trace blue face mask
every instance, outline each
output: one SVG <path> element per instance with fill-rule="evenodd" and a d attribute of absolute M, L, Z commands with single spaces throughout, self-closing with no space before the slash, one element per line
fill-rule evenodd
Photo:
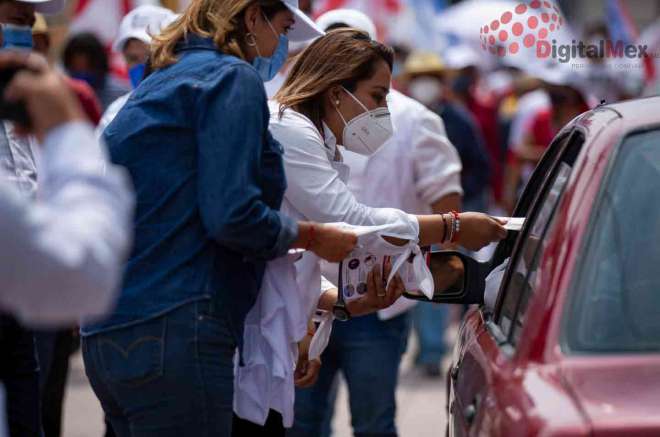
<path fill-rule="evenodd" d="M 136 65 L 129 69 L 128 73 L 133 89 L 137 88 L 137 87 L 141 82 L 143 80 L 146 67 L 147 66 L 143 63 Z"/>
<path fill-rule="evenodd" d="M 274 78 L 285 63 L 288 57 L 289 45 L 289 39 L 284 35 L 279 35 L 279 40 L 277 48 L 271 57 L 264 57 L 258 56 L 253 60 L 252 65 L 257 71 L 264 82 L 268 82 Z M 264 17 L 274 34 L 278 36 L 268 19 Z M 258 55 L 259 53 L 258 45 L 256 46 Z"/>
<path fill-rule="evenodd" d="M 28 26 L 21 26 L 9 24 L 2 24 L 2 35 L 3 39 L 2 48 L 16 48 L 32 50 L 33 46 L 32 28 Z"/>

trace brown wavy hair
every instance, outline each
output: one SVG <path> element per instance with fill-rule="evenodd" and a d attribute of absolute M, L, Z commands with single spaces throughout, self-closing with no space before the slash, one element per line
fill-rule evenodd
<path fill-rule="evenodd" d="M 328 90 L 337 85 L 344 86 L 349 92 L 354 92 L 358 82 L 371 78 L 375 73 L 377 62 L 383 60 L 392 69 L 394 54 L 392 48 L 371 39 L 367 33 L 359 30 L 344 28 L 330 31 L 324 36 L 319 38 L 298 56 L 283 86 L 275 96 L 275 100 L 280 104 L 280 117 L 285 109 L 290 108 L 307 116 L 320 130 L 323 117 L 323 96 Z"/>
<path fill-rule="evenodd" d="M 208 38 L 212 38 L 219 51 L 244 59 L 245 41 L 248 32 L 244 23 L 244 14 L 248 7 L 257 3 L 269 20 L 274 14 L 287 8 L 281 0 L 192 0 L 190 4 L 179 18 L 170 25 L 158 36 L 154 37 L 151 50 L 152 68 L 157 69 L 166 67 L 177 62 L 175 51 L 177 43 L 191 33 Z"/>

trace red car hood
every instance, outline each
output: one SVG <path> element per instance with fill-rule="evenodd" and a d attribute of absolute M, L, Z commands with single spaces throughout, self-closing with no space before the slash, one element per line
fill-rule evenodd
<path fill-rule="evenodd" d="M 646 436 L 660 436 L 660 355 L 597 357 L 592 356 L 572 359 L 561 366 L 562 376 L 569 389 L 573 392 L 577 402 L 592 427 L 594 436 L 623 436 L 627 437 Z"/>

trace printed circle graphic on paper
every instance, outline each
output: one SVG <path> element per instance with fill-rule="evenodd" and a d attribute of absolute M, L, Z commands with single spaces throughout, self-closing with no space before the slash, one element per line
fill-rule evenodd
<path fill-rule="evenodd" d="M 353 286 L 349 284 L 344 287 L 344 295 L 349 298 L 353 296 L 355 294 L 355 290 Z"/>
<path fill-rule="evenodd" d="M 359 295 L 363 295 L 367 293 L 367 284 L 363 282 L 362 282 L 357 285 L 357 294 Z"/>
<path fill-rule="evenodd" d="M 349 261 L 348 265 L 349 269 L 354 270 L 358 268 L 360 264 L 360 261 L 357 259 L 353 259 Z"/>
<path fill-rule="evenodd" d="M 529 2 L 521 2 L 517 4 L 510 10 L 504 10 L 499 17 L 495 17 L 487 23 L 482 23 L 479 28 L 482 50 L 501 57 L 508 55 L 514 55 L 523 50 L 529 50 L 536 49 L 535 45 L 542 41 L 549 41 L 554 33 L 563 27 L 564 21 L 558 6 L 552 2 L 548 1 L 533 0 Z"/>

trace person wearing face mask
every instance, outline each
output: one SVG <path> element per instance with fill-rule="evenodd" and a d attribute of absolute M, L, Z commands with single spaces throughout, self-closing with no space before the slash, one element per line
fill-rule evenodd
<path fill-rule="evenodd" d="M 347 186 L 348 167 L 342 162 L 342 152 L 339 146 L 359 154 L 372 155 L 391 137 L 393 130 L 386 99 L 390 86 L 393 54 L 390 48 L 371 39 L 368 34 L 355 30 L 342 29 L 332 31 L 314 41 L 296 60 L 284 85 L 271 103 L 270 131 L 284 149 L 283 160 L 287 178 L 287 188 L 284 194 L 283 209 L 294 218 L 330 223 L 338 222 L 366 226 L 391 225 L 394 231 L 408 233 L 411 228 L 422 246 L 450 240 L 471 248 L 478 248 L 507 235 L 500 223 L 488 216 L 474 213 L 413 216 L 399 210 L 387 208 L 371 208 L 358 202 Z M 292 270 L 299 299 L 289 299 L 278 316 L 283 324 L 291 323 L 298 327 L 290 338 L 273 339 L 273 332 L 267 333 L 273 342 L 260 341 L 255 334 L 252 341 L 258 343 L 257 356 L 269 353 L 276 356 L 268 375 L 259 375 L 262 389 L 250 386 L 249 368 L 260 358 L 244 357 L 247 366 L 238 368 L 236 399 L 239 417 L 263 424 L 268 416 L 268 408 L 275 408 L 283 417 L 283 426 L 290 427 L 293 423 L 293 387 L 278 384 L 282 380 L 281 369 L 291 369 L 295 364 L 293 356 L 299 357 L 293 383 L 303 387 L 312 385 L 320 367 L 305 362 L 306 351 L 267 350 L 280 344 L 293 343 L 311 334 L 306 332 L 307 322 L 317 309 L 333 313 L 344 319 L 368 313 L 389 305 L 397 287 L 388 287 L 376 296 L 381 300 L 366 307 L 358 300 L 355 308 L 338 299 L 338 289 L 326 284 L 322 292 L 321 272 L 318 257 L 307 253 L 291 265 L 278 265 L 283 274 Z M 275 289 L 262 289 L 255 308 L 262 308 L 261 302 L 272 297 Z M 407 241 L 387 239 L 391 244 L 404 245 Z M 273 386 L 280 389 L 271 393 Z"/>
<path fill-rule="evenodd" d="M 166 8 L 150 5 L 144 5 L 136 8 L 124 17 L 120 24 L 118 36 L 113 45 L 113 50 L 122 54 L 127 67 L 132 88 L 137 88 L 144 76 L 149 54 L 149 47 L 153 36 L 160 34 L 162 30 L 176 19 L 177 15 Z M 97 128 L 97 135 L 100 137 L 105 129 L 116 116 L 131 95 L 130 91 L 112 103 L 105 112 Z"/>
<path fill-rule="evenodd" d="M 62 59 L 65 70 L 72 78 L 86 82 L 95 92 L 104 111 L 117 99 L 131 90 L 128 83 L 112 74 L 107 51 L 103 44 L 95 34 L 84 32 L 70 37 L 63 50 Z"/>
<path fill-rule="evenodd" d="M 385 311 L 334 325 L 328 347 L 322 357 L 323 364 L 317 384 L 312 387 L 296 390 L 295 423 L 290 435 L 329 435 L 336 390 L 335 385 L 340 370 L 345 377 L 351 397 L 351 419 L 355 433 L 368 433 L 373 435 L 392 434 L 396 432 L 396 391 L 400 362 L 407 343 L 414 301 L 403 298 Z M 344 161 L 350 168 L 349 187 L 359 202 L 375 207 L 394 207 L 415 214 L 442 213 L 460 209 L 462 190 L 460 183 L 461 163 L 458 154 L 447 138 L 442 120 L 423 105 L 393 89 L 388 96 L 388 106 L 391 111 L 394 133 L 376 154 L 366 156 L 343 150 Z M 372 38 L 376 39 L 376 27 L 368 16 L 357 10 L 339 9 L 324 13 L 316 21 L 326 31 L 338 28 L 351 27 L 367 31 Z M 419 310 L 435 309 L 442 306 L 421 304 Z M 378 378 L 379 384 L 369 384 L 370 378 Z M 442 326 L 434 335 L 441 336 L 443 332 Z M 372 366 L 375 360 L 382 364 L 376 367 Z M 350 362 L 341 358 L 350 355 Z"/>
<path fill-rule="evenodd" d="M 267 261 L 287 254 L 290 249 L 306 249 L 328 260 L 341 260 L 355 247 L 356 235 L 331 226 L 297 221 L 278 211 L 286 184 L 280 146 L 268 132 L 268 110 L 263 81 L 272 78 L 286 58 L 288 40 L 308 39 L 321 33 L 296 7 L 296 0 L 193 0 L 179 18 L 154 39 L 151 56 L 153 72 L 141 83 L 103 134 L 113 162 L 128 169 L 137 193 L 137 208 L 134 221 L 135 243 L 125 270 L 124 282 L 115 311 L 103 320 L 86 321 L 81 329 L 85 370 L 117 437 L 145 435 L 176 436 L 231 436 L 232 418 L 234 356 L 237 346 L 241 357 L 244 320 L 259 291 Z"/>
<path fill-rule="evenodd" d="M 24 328 L 10 315 L 0 313 L 0 380 L 4 383 L 6 395 L 8 424 L 10 435 L 40 436 L 42 423 L 39 405 L 39 368 L 35 348 L 33 332 Z M 32 200 L 36 197 L 37 185 L 37 168 L 36 157 L 38 150 L 36 137 L 19 135 L 13 123 L 8 121 L 0 121 L 0 173 L 5 182 L 14 186 L 26 198 Z M 33 47 L 32 28 L 36 20 L 35 12 L 50 14 L 58 12 L 64 5 L 64 0 L 1 0 L 0 5 L 0 50 L 31 51 Z"/>
<path fill-rule="evenodd" d="M 281 87 L 285 80 L 296 56 L 310 44 L 311 40 L 292 42 L 289 45 L 289 50 L 288 57 L 286 61 L 273 79 L 265 83 L 266 92 L 269 99 L 271 99 Z M 299 0 L 299 6 L 300 10 L 310 17 L 312 14 L 312 0 Z"/>

